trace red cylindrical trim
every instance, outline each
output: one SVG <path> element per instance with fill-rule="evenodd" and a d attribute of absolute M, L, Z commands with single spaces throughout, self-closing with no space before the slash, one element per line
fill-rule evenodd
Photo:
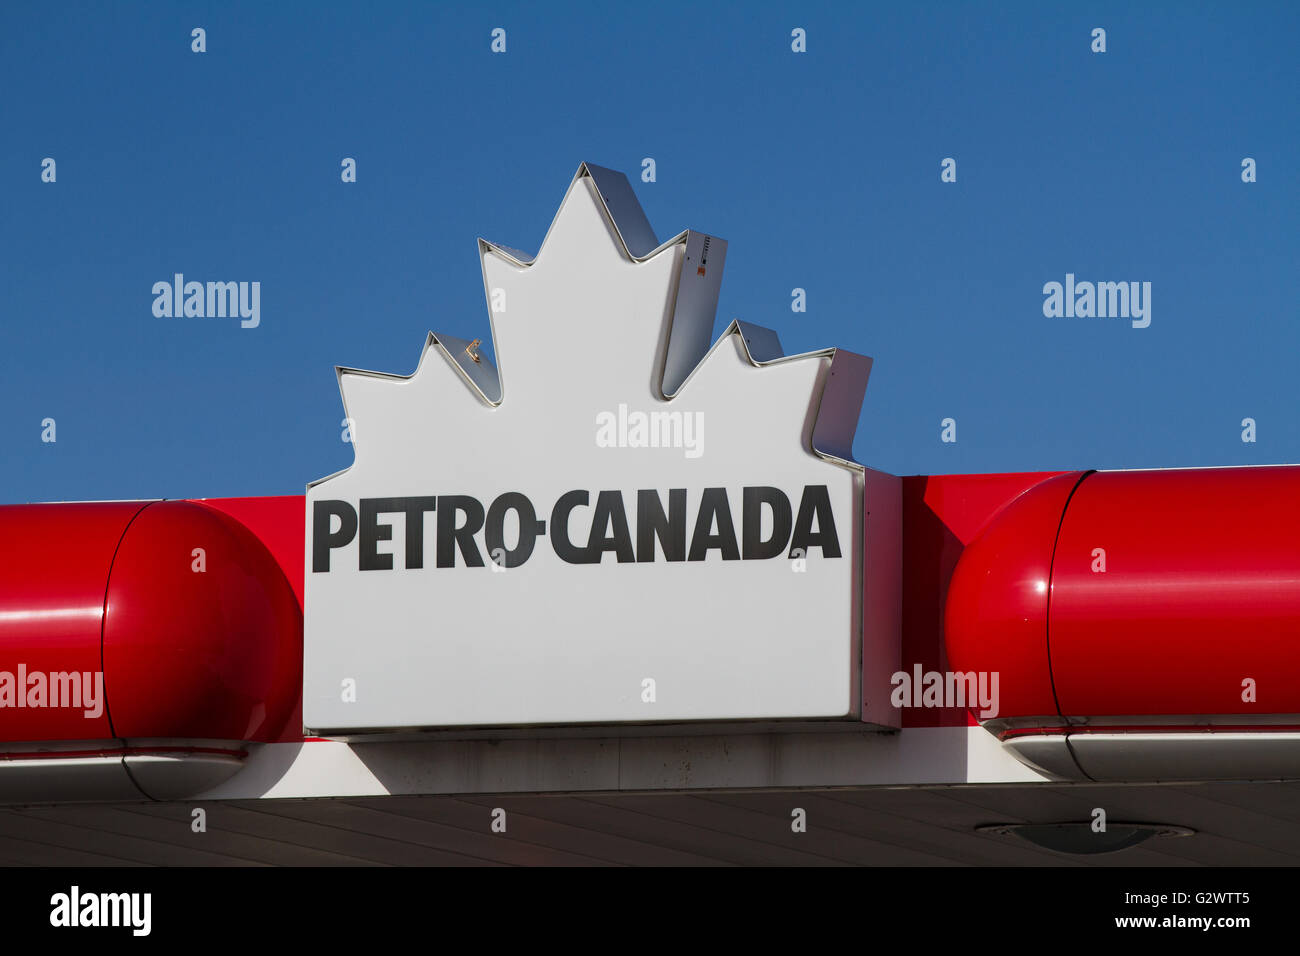
<path fill-rule="evenodd" d="M 280 563 L 293 560 L 290 554 L 276 558 L 246 526 L 221 509 L 199 503 L 178 501 L 49 504 L 0 507 L 0 534 L 7 544 L 0 554 L 0 744 L 134 739 L 267 741 L 300 737 L 302 619 L 300 602 Z M 281 551 L 296 535 L 298 572 L 301 577 L 302 497 L 272 499 L 257 512 L 260 524 L 281 529 Z"/>
<path fill-rule="evenodd" d="M 999 513 L 964 552 L 954 573 L 945 610 L 945 638 L 953 669 L 1000 671 L 1000 722 L 1036 716 L 1055 723 L 1162 716 L 1162 726 L 1202 727 L 1232 722 L 1208 718 L 1239 715 L 1292 727 L 1300 704 L 1300 466 L 1264 467 L 1092 473 L 1051 479 L 1024 493 Z"/>

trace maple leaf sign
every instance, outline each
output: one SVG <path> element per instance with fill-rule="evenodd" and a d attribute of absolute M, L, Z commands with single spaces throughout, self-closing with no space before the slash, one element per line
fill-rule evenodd
<path fill-rule="evenodd" d="M 464 727 L 861 718 L 864 469 L 850 453 L 871 360 L 834 348 L 786 358 L 773 332 L 735 321 L 710 345 L 727 243 L 690 230 L 660 244 L 623 175 L 583 163 L 535 257 L 480 239 L 480 253 L 497 367 L 470 341 L 430 333 L 415 373 L 402 376 L 339 368 L 345 413 L 353 422 L 354 465 L 307 487 L 304 720 L 315 732 L 339 734 Z"/>

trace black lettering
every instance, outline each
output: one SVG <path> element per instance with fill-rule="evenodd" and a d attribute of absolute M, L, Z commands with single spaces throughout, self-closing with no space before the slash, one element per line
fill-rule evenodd
<path fill-rule="evenodd" d="M 392 526 L 378 524 L 378 514 L 405 513 L 405 569 L 423 569 L 424 513 L 435 510 L 437 498 L 432 496 L 411 497 L 361 499 L 361 539 L 359 563 L 359 570 L 392 570 L 394 556 L 377 552 L 377 543 L 381 540 L 392 540 Z"/>
<path fill-rule="evenodd" d="M 656 555 L 655 541 L 657 537 L 667 561 L 683 561 L 686 557 L 686 489 L 670 489 L 669 494 L 669 507 L 666 515 L 658 492 L 652 489 L 638 491 L 637 520 L 637 562 L 654 562 Z"/>
<path fill-rule="evenodd" d="M 693 534 L 688 561 L 704 561 L 709 549 L 716 548 L 721 550 L 723 560 L 736 560 L 740 558 L 729 502 L 725 488 L 709 488 L 704 490 Z M 718 531 L 715 535 L 710 533 L 716 516 Z"/>
<path fill-rule="evenodd" d="M 811 547 L 821 547 L 824 558 L 841 558 L 841 552 L 827 485 L 805 486 L 791 542 L 790 557 L 794 557 L 794 550 L 802 548 L 803 556 L 807 555 Z M 811 530 L 814 515 L 819 530 L 815 534 Z"/>
<path fill-rule="evenodd" d="M 362 498 L 360 502 L 360 533 L 359 566 L 360 571 L 377 570 L 392 570 L 394 557 L 390 554 L 379 554 L 377 548 L 378 542 L 392 540 L 392 526 L 379 524 L 377 516 L 381 513 L 391 513 L 403 510 L 401 498 Z"/>
<path fill-rule="evenodd" d="M 433 496 L 417 496 L 392 500 L 404 503 L 401 509 L 405 512 L 405 569 L 423 569 L 424 514 L 435 510 L 437 498 Z"/>
<path fill-rule="evenodd" d="M 586 549 L 575 546 L 569 538 L 568 531 L 569 516 L 574 508 L 580 505 L 586 506 L 589 501 L 589 492 L 581 490 L 576 490 L 565 493 L 558 499 L 552 511 L 550 521 L 552 546 L 557 556 L 568 563 L 575 564 L 593 563 Z"/>
<path fill-rule="evenodd" d="M 530 557 L 535 547 L 537 537 L 546 533 L 546 523 L 538 520 L 531 502 L 523 493 L 511 492 L 497 497 L 488 509 L 485 530 L 488 557 L 496 562 L 499 551 L 504 555 L 503 567 L 508 568 L 519 567 Z M 506 513 L 512 509 L 518 513 L 519 535 L 515 549 L 510 551 L 505 550 L 504 533 L 504 521 Z"/>
<path fill-rule="evenodd" d="M 600 563 L 605 551 L 615 551 L 618 563 L 636 562 L 621 492 L 617 491 L 603 491 L 598 494 L 586 551 L 590 563 Z M 605 533 L 608 526 L 611 533 Z"/>
<path fill-rule="evenodd" d="M 782 554 L 790 537 L 792 513 L 790 501 L 780 489 L 768 486 L 744 487 L 742 523 L 743 555 L 744 560 L 772 558 Z M 771 507 L 773 516 L 772 537 L 764 542 L 761 537 L 763 504 Z"/>
<path fill-rule="evenodd" d="M 344 546 L 351 542 L 357 532 L 357 514 L 350 504 L 341 500 L 317 500 L 313 507 L 313 540 L 312 544 L 313 562 L 313 572 L 328 572 L 330 568 L 330 550 Z M 336 516 L 341 520 L 338 532 L 330 532 L 331 519 Z"/>
<path fill-rule="evenodd" d="M 438 497 L 437 522 L 436 567 L 441 568 L 455 567 L 456 550 L 458 546 L 467 567 L 484 567 L 484 561 L 473 536 L 483 527 L 485 515 L 482 504 L 475 498 L 469 496 L 451 495 Z M 466 522 L 458 527 L 455 522 L 458 511 L 466 516 Z"/>

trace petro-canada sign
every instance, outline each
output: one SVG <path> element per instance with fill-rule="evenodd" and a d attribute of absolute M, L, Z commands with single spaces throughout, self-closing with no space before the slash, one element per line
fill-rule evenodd
<path fill-rule="evenodd" d="M 772 332 L 736 321 L 710 346 L 726 242 L 690 231 L 659 244 L 623 175 L 587 164 L 580 166 L 536 257 L 480 240 L 479 247 L 498 370 L 473 343 L 430 333 L 416 371 L 407 377 L 339 368 L 340 390 L 353 427 L 354 465 L 307 487 L 304 722 L 312 732 L 342 735 L 411 730 L 548 725 L 862 719 L 863 556 L 863 488 L 876 475 L 851 460 L 851 446 L 871 360 L 835 348 L 786 358 Z"/>

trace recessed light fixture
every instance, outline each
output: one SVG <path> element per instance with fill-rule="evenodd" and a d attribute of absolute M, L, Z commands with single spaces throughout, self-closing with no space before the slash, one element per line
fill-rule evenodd
<path fill-rule="evenodd" d="M 1143 823 L 1109 823 L 1104 831 L 1094 831 L 1090 823 L 1082 822 L 1048 824 L 995 824 L 976 827 L 976 833 L 1013 834 L 1038 846 L 1061 853 L 1081 855 L 1114 852 L 1138 845 L 1153 837 L 1182 837 L 1194 835 L 1194 830 L 1174 825 Z"/>

